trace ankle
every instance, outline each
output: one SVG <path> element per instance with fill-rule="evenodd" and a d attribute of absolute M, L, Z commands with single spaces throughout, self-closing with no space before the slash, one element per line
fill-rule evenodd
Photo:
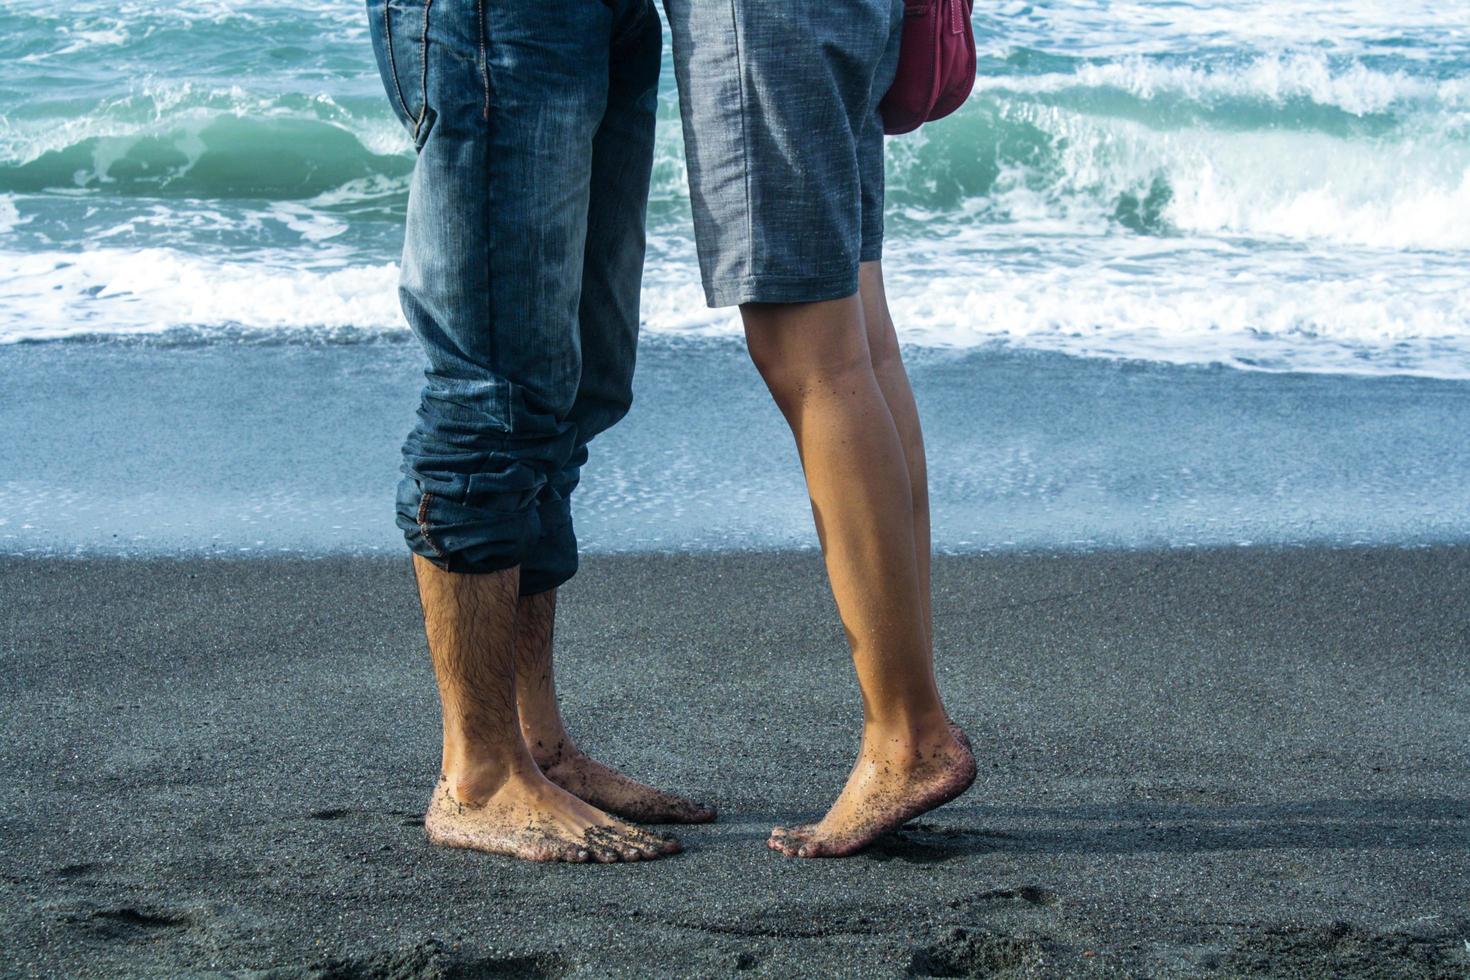
<path fill-rule="evenodd" d="M 936 746 L 947 746 L 952 743 L 958 744 L 952 732 L 950 721 L 942 708 L 936 710 L 865 719 L 864 744 L 887 754 L 891 751 L 904 752 L 919 750 L 929 751 Z"/>
<path fill-rule="evenodd" d="M 555 730 L 539 731 L 523 728 L 523 737 L 533 759 L 539 767 L 544 769 L 575 758 L 580 752 L 571 738 L 564 730 Z"/>
<path fill-rule="evenodd" d="M 481 806 L 502 791 L 506 786 L 524 773 L 526 766 L 517 764 L 517 759 L 503 760 L 461 760 L 451 764 L 447 762 L 441 772 L 441 785 L 453 801 L 470 806 Z"/>

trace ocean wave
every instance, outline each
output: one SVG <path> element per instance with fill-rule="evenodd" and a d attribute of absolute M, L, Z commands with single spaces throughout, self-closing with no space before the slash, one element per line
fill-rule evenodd
<path fill-rule="evenodd" d="M 1319 58 L 1258 60 L 1236 72 L 1125 61 L 1029 76 L 985 78 L 969 104 L 943 123 L 889 143 L 889 199 L 899 217 L 939 226 L 1022 221 L 1087 230 L 1103 224 L 1148 235 L 1219 233 L 1386 248 L 1470 248 L 1470 225 L 1458 219 L 1470 206 L 1470 98 L 1464 81 L 1433 81 L 1357 68 L 1332 73 Z M 260 96 L 234 89 L 202 89 L 187 85 L 148 87 L 110 103 L 107 111 L 54 126 L 0 122 L 0 192 L 90 191 L 120 196 L 282 200 L 328 208 L 362 194 L 400 210 L 413 157 L 401 128 L 378 98 L 350 105 L 326 96 Z M 687 225 L 687 181 L 678 129 L 668 118 L 659 131 L 652 214 L 655 226 Z M 1296 97 L 1346 115 L 1394 110 L 1387 122 L 1343 126 L 1286 104 Z M 1188 113 L 1168 101 L 1189 99 Z"/>
<path fill-rule="evenodd" d="M 893 284 L 893 314 L 906 342 L 927 347 L 967 349 L 991 345 L 1058 352 L 1084 357 L 1190 364 L 1218 364 L 1247 370 L 1384 375 L 1399 374 L 1470 380 L 1470 298 L 1449 279 L 1441 279 L 1422 295 L 1377 275 L 1313 278 L 1244 275 L 1228 284 L 1209 274 L 1192 277 L 1181 271 L 1148 284 L 1110 275 L 1107 270 L 1053 270 L 1043 275 L 1020 277 L 1007 268 Z"/>
<path fill-rule="evenodd" d="M 291 2 L 287 0 L 197 0 L 186 5 L 157 0 L 86 0 L 65 5 L 10 5 L 0 13 L 0 56 L 11 62 L 50 71 L 69 68 L 83 72 L 95 67 L 99 55 L 107 59 L 107 69 L 129 77 L 158 71 L 161 60 L 176 74 L 193 74 L 198 63 L 223 75 L 239 77 L 250 67 L 275 73 L 292 66 L 284 54 L 306 61 L 302 67 L 314 70 L 333 63 L 335 55 L 349 46 L 366 44 L 367 21 L 360 5 L 327 0 Z"/>
<path fill-rule="evenodd" d="M 166 247 L 58 252 L 0 253 L 0 298 L 7 315 L 0 322 L 0 343 L 98 335 L 115 336 L 159 334 L 182 327 L 203 327 L 202 337 L 218 328 L 232 335 L 244 330 L 301 333 L 341 328 L 355 335 L 406 330 L 396 298 L 397 266 L 392 263 L 301 268 L 301 256 L 267 254 L 248 260 L 202 256 Z"/>
<path fill-rule="evenodd" d="M 925 127 L 917 138 L 889 143 L 889 201 L 910 224 L 1029 223 L 1044 229 L 1089 231 L 1108 225 L 1150 235 L 1214 233 L 1300 241 L 1326 241 L 1383 248 L 1470 249 L 1470 224 L 1461 219 L 1470 209 L 1470 139 L 1435 122 L 1371 138 L 1283 127 L 1158 126 L 1148 120 L 1010 98 L 989 91 L 973 99 L 948 126 Z"/>
<path fill-rule="evenodd" d="M 920 347 L 969 349 L 993 345 L 1064 352 L 1078 356 L 1153 360 L 1185 364 L 1224 364 L 1246 369 L 1470 378 L 1470 293 L 1451 267 L 1425 269 L 1410 257 L 1355 273 L 1350 266 L 1320 271 L 1310 257 L 1220 253 L 1218 245 L 1197 244 L 1163 254 L 1102 239 L 1088 252 L 1030 271 L 1000 258 L 1005 249 L 964 252 L 919 244 L 890 258 L 889 297 L 903 342 Z M 0 254 L 0 298 L 9 314 L 0 323 L 0 343 L 98 336 L 185 336 L 194 341 L 255 339 L 353 342 L 365 339 L 404 338 L 408 330 L 396 303 L 397 267 L 391 263 L 304 268 L 285 257 L 209 258 L 169 249 L 104 249 L 82 253 Z M 740 327 L 735 311 L 705 309 L 691 250 L 687 243 L 658 242 L 644 283 L 643 330 L 649 337 L 683 339 L 739 337 Z"/>
<path fill-rule="evenodd" d="M 1186 53 L 1207 49 L 1327 49 L 1357 55 L 1366 53 L 1425 58 L 1438 54 L 1470 54 L 1466 10 L 1433 0 L 1179 0 L 1008 0 L 996 5 L 975 5 L 975 21 L 981 45 L 1026 43 L 1033 46 L 1080 51 L 1096 56 L 1125 56 L 1141 52 Z"/>
<path fill-rule="evenodd" d="M 1116 91 L 1146 102 L 1156 102 L 1167 97 L 1209 107 L 1228 101 L 1278 107 L 1291 102 L 1334 108 L 1356 116 L 1395 111 L 1455 112 L 1470 108 L 1470 82 L 1463 77 L 1442 77 L 1400 69 L 1385 71 L 1352 59 L 1334 59 L 1320 53 L 1276 53 L 1206 62 L 1150 59 L 1135 55 L 1112 60 L 1061 59 L 1028 50 L 1010 51 L 997 67 L 1001 72 L 978 77 L 975 91 L 1036 95 Z M 1066 64 L 1069 70 L 1028 74 L 1021 71 L 1033 59 L 1042 59 L 1047 65 Z M 1293 106 L 1294 113 L 1278 122 L 1300 121 L 1300 106 Z"/>
<path fill-rule="evenodd" d="M 404 176 L 413 163 L 400 127 L 385 110 L 358 115 L 326 95 L 256 96 L 236 88 L 200 90 L 188 85 L 151 88 L 112 101 L 95 113 L 63 120 L 0 121 L 0 191 L 103 190 L 110 194 L 283 199 L 315 197 L 356 181 Z"/>

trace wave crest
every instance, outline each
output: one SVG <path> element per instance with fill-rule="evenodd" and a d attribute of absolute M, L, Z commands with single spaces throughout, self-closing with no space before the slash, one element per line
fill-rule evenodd
<path fill-rule="evenodd" d="M 1470 138 L 1439 120 L 1415 120 L 1383 135 L 1360 135 L 1312 127 L 1254 127 L 1163 123 L 1144 114 L 1087 110 L 987 91 L 974 98 L 949 126 L 926 127 L 916 139 L 890 143 L 889 196 L 899 219 L 926 225 L 1027 224 L 1040 230 L 1093 232 L 1111 227 L 1152 235 L 1222 234 L 1278 240 L 1327 241 L 1378 248 L 1470 249 L 1470 225 L 1460 217 L 1470 212 Z"/>

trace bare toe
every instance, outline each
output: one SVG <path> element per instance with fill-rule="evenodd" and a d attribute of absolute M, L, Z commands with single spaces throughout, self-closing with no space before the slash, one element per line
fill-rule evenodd
<path fill-rule="evenodd" d="M 675 854 L 682 851 L 682 845 L 676 838 L 630 827 L 629 839 L 641 847 L 650 848 L 657 854 Z"/>
<path fill-rule="evenodd" d="M 626 853 L 634 853 L 641 859 L 651 860 L 677 851 L 666 851 L 661 842 L 656 840 L 650 835 L 642 834 L 634 828 L 629 828 L 616 836 L 616 846 Z"/>
<path fill-rule="evenodd" d="M 593 861 L 606 864 L 621 861 L 622 853 L 612 845 L 589 842 L 586 847 Z"/>
<path fill-rule="evenodd" d="M 651 841 L 639 840 L 633 841 L 632 845 L 647 859 L 654 859 L 666 853 L 663 849 L 663 845 L 657 842 Z M 678 853 L 676 851 L 667 853 Z"/>
<path fill-rule="evenodd" d="M 773 828 L 767 842 L 770 847 L 785 853 L 794 855 L 795 851 L 807 838 L 811 829 L 811 825 L 797 825 L 792 827 L 777 826 Z"/>
<path fill-rule="evenodd" d="M 772 836 L 795 837 L 804 837 L 810 835 L 814 826 L 813 824 L 802 824 L 788 827 L 782 826 L 774 826 L 771 833 Z"/>
<path fill-rule="evenodd" d="M 596 826 L 589 829 L 585 835 L 591 847 L 606 855 L 607 863 L 622 860 L 637 860 L 637 853 L 630 845 L 625 835 L 617 828 L 609 826 Z"/>
<path fill-rule="evenodd" d="M 677 818 L 667 822 L 694 824 L 714 822 L 718 815 L 715 808 L 704 805 L 692 800 L 669 794 L 668 805 L 670 814 Z"/>
<path fill-rule="evenodd" d="M 777 834 L 774 831 L 767 841 L 767 847 L 788 856 L 797 856 L 798 849 L 804 844 L 803 838 L 787 833 Z"/>

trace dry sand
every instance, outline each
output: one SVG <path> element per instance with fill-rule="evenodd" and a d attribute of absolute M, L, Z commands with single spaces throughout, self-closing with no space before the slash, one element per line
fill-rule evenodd
<path fill-rule="evenodd" d="M 936 568 L 936 625 L 943 690 L 979 753 L 982 774 L 972 792 L 851 861 L 798 862 L 763 847 L 769 824 L 817 814 L 841 783 L 855 747 L 858 698 L 817 558 L 812 553 L 594 558 L 564 594 L 558 658 L 566 712 L 586 748 L 633 773 L 720 805 L 720 823 L 681 831 L 687 853 L 645 866 L 536 866 L 427 846 L 418 821 L 436 773 L 436 706 L 406 559 L 0 561 L 0 650 L 7 735 L 0 756 L 0 968 L 6 975 L 340 977 L 627 976 L 1171 976 L 1466 977 L 1470 951 L 1470 548 L 1424 550 L 1259 550 L 946 558 Z"/>

